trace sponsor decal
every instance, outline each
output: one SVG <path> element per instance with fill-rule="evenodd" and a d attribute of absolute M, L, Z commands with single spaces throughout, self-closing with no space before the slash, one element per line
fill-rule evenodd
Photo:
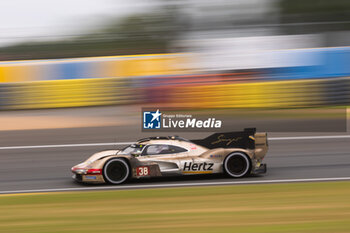
<path fill-rule="evenodd" d="M 210 155 L 211 158 L 218 158 L 222 157 L 222 155 Z"/>
<path fill-rule="evenodd" d="M 192 150 L 198 149 L 196 148 L 198 147 L 194 144 L 190 144 L 191 151 Z"/>
<path fill-rule="evenodd" d="M 211 143 L 212 145 L 220 143 L 225 142 L 226 146 L 230 145 L 232 143 L 242 139 L 242 137 L 230 138 L 225 138 L 225 136 L 226 135 L 222 134 L 218 136 L 216 141 L 214 141 Z"/>
<path fill-rule="evenodd" d="M 212 166 L 213 168 L 214 163 L 210 163 L 205 162 L 203 163 L 199 163 L 185 162 L 183 167 L 183 171 L 211 171 L 213 170 Z"/>
<path fill-rule="evenodd" d="M 96 179 L 96 176 L 90 176 L 86 175 L 85 178 L 86 179 L 92 179 L 90 180 Z"/>
<path fill-rule="evenodd" d="M 137 167 L 136 170 L 137 176 L 147 176 L 151 175 L 149 173 L 149 167 L 147 166 L 139 166 L 141 167 Z"/>

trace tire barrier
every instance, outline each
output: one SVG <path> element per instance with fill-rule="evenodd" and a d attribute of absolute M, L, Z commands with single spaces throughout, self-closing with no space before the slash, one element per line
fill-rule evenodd
<path fill-rule="evenodd" d="M 31 109 L 109 105 L 134 104 L 158 104 L 162 106 L 177 107 L 206 108 L 297 108 L 321 106 L 345 106 L 350 104 L 350 78 L 295 80 L 244 83 L 238 82 L 227 83 L 222 77 L 216 75 L 206 82 L 202 79 L 197 79 L 201 82 L 180 83 L 173 80 L 171 84 L 167 82 L 163 85 L 145 85 L 155 78 L 154 77 L 142 78 L 114 78 L 92 79 L 62 80 L 0 84 L 0 109 Z M 178 80 L 194 80 L 192 75 L 186 79 L 182 76 Z M 219 77 L 216 82 L 212 80 Z M 170 78 L 165 77 L 163 81 Z"/>
<path fill-rule="evenodd" d="M 240 83 L 196 86 L 179 88 L 172 90 L 171 104 L 176 107 L 225 108 L 299 108 L 321 106 L 333 106 L 338 105 L 345 106 L 350 104 L 350 78 L 339 78 L 337 79 L 318 79 L 304 80 L 282 81 L 257 82 L 251 83 Z"/>
<path fill-rule="evenodd" d="M 5 89 L 11 98 L 8 98 L 8 96 L 0 95 L 0 101 L 1 109 L 34 109 L 49 108 L 72 107 L 94 106 L 103 105 L 132 103 L 132 100 L 135 96 L 135 92 L 130 96 L 128 84 L 128 80 L 124 78 L 106 78 L 104 79 L 89 79 L 67 80 L 44 81 L 36 82 L 31 82 L 8 84 L 1 84 L 0 90 Z"/>
<path fill-rule="evenodd" d="M 316 61 L 315 65 L 296 67 L 282 67 L 254 70 L 217 73 L 208 73 L 187 75 L 193 72 L 186 64 L 192 64 L 188 60 L 194 60 L 193 56 L 181 54 L 159 54 L 128 56 L 96 57 L 92 58 L 0 62 L 0 110 L 17 109 L 31 109 L 90 106 L 122 104 L 155 104 L 172 107 L 223 108 L 296 108 L 319 106 L 345 106 L 350 104 L 350 69 L 348 63 L 350 56 L 350 48 L 304 49 L 293 51 L 302 57 L 307 55 Z"/>

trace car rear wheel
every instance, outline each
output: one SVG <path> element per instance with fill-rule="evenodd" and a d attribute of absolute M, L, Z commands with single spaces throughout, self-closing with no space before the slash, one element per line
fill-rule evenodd
<path fill-rule="evenodd" d="M 224 162 L 224 170 L 229 176 L 237 178 L 245 176 L 250 173 L 251 169 L 251 165 L 250 158 L 245 154 L 241 152 L 235 152 L 227 156 Z"/>
<path fill-rule="evenodd" d="M 130 173 L 130 169 L 128 164 L 124 159 L 116 158 L 117 159 L 112 159 L 106 162 L 103 169 L 103 175 L 106 182 L 113 184 L 120 184 L 126 181 L 129 177 Z"/>

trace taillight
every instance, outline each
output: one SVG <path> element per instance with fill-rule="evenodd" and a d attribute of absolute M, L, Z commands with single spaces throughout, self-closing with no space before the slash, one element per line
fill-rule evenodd
<path fill-rule="evenodd" d="M 88 169 L 86 173 L 87 174 L 102 174 L 102 169 Z"/>

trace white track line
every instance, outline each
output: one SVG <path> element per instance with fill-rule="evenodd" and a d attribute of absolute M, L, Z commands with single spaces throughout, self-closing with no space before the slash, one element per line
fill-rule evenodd
<path fill-rule="evenodd" d="M 64 188 L 42 189 L 22 190 L 4 191 L 0 191 L 0 194 L 6 194 L 27 193 L 53 192 L 77 191 L 82 191 L 105 190 L 110 190 L 133 189 L 157 188 L 187 187 L 188 186 L 206 186 L 219 185 L 252 184 L 256 184 L 279 183 L 288 183 L 301 182 L 334 181 L 343 181 L 350 180 L 350 177 L 335 177 L 333 178 L 319 178 L 297 179 L 291 179 L 269 180 L 265 180 L 243 181 L 238 181 L 216 182 L 190 183 L 163 184 L 131 185 L 112 186 L 100 187 L 71 188 Z"/>
<path fill-rule="evenodd" d="M 97 146 L 107 146 L 124 145 L 128 145 L 133 143 L 135 142 L 111 142 L 109 143 L 96 143 L 78 144 L 68 144 L 50 145 L 43 145 L 25 146 L 16 146 L 0 147 L 0 150 L 21 149 L 30 149 L 47 148 L 51 148 L 70 147 L 78 147 Z"/>
<path fill-rule="evenodd" d="M 68 144 L 48 145 L 44 145 L 24 146 L 14 146 L 0 147 L 0 150 L 23 149 L 30 149 L 51 148 L 56 148 L 73 147 L 77 147 L 98 146 L 105 146 L 124 145 L 128 145 L 136 142 L 109 142 L 107 143 L 96 143 L 76 144 Z M 350 135 L 332 135 L 328 136 L 309 136 L 289 137 L 274 137 L 268 138 L 269 141 L 290 140 L 307 140 L 328 139 L 339 139 L 350 138 Z"/>

